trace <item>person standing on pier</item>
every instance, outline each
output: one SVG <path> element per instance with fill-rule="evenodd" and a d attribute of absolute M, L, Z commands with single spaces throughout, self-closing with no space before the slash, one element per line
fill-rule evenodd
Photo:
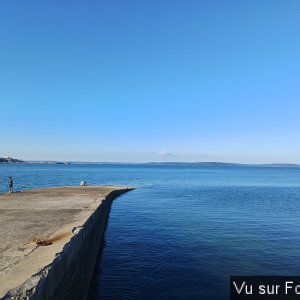
<path fill-rule="evenodd" d="M 10 175 L 9 180 L 9 193 L 13 193 L 13 179 Z"/>

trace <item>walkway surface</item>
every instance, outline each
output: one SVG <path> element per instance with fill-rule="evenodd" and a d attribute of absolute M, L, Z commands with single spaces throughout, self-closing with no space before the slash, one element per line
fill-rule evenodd
<path fill-rule="evenodd" d="M 25 280 L 38 272 L 53 261 L 57 253 L 61 252 L 64 246 L 81 227 L 109 193 L 116 190 L 124 190 L 124 188 L 116 187 L 61 187 L 59 188 L 54 188 L 30 190 L 11 194 L 0 194 L 0 298 L 4 296 L 8 291 L 24 283 Z M 45 243 L 50 245 L 45 246 Z"/>

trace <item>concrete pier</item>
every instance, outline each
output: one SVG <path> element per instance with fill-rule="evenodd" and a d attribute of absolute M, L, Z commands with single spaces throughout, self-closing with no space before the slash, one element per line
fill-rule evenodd
<path fill-rule="evenodd" d="M 61 187 L 26 191 L 18 193 L 0 195 L 0 299 L 86 299 L 88 289 L 99 249 L 107 222 L 112 200 L 119 195 L 132 189 L 131 188 L 109 187 Z"/>

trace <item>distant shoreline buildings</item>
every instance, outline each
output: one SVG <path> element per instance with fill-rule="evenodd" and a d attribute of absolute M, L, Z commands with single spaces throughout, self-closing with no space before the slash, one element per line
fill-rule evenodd
<path fill-rule="evenodd" d="M 19 159 L 12 158 L 8 156 L 6 157 L 0 157 L 0 163 L 24 163 L 24 161 Z"/>

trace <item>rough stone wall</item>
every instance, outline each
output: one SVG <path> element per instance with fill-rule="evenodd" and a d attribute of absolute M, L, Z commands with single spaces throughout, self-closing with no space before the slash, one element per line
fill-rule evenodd
<path fill-rule="evenodd" d="M 103 238 L 108 219 L 112 201 L 112 199 L 105 199 L 85 226 L 85 228 L 76 235 L 80 240 L 79 244 L 81 244 L 80 248 L 78 252 L 68 268 L 53 294 L 54 295 L 48 299 L 67 300 L 76 300 L 74 299 L 82 300 L 86 299 L 94 269 L 101 242 Z"/>

